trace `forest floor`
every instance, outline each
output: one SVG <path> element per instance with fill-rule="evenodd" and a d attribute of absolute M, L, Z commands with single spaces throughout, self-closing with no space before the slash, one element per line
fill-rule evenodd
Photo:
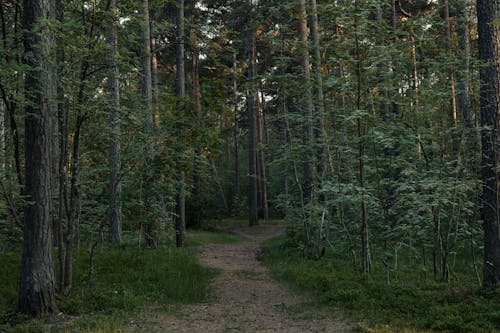
<path fill-rule="evenodd" d="M 226 244 L 205 244 L 198 250 L 201 264 L 220 271 L 211 286 L 211 295 L 205 303 L 193 305 L 185 305 L 174 311 L 153 311 L 145 317 L 129 323 L 132 332 L 288 332 L 352 332 L 354 328 L 340 313 L 330 313 L 326 316 L 301 316 L 288 310 L 308 302 L 308 297 L 294 293 L 274 280 L 261 262 L 262 256 L 261 243 L 267 239 L 280 235 L 283 231 L 283 227 L 276 225 L 267 225 L 250 228 L 246 227 L 231 228 L 226 231 L 243 238 L 241 242 Z"/>

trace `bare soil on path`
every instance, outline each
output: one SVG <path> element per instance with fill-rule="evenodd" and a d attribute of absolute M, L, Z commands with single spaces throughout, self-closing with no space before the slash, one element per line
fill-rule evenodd
<path fill-rule="evenodd" d="M 220 273 L 214 280 L 212 284 L 211 296 L 206 303 L 184 306 L 177 312 L 167 314 L 158 312 L 141 325 L 137 325 L 133 331 L 140 332 L 276 332 L 290 333 L 309 332 L 353 332 L 353 327 L 345 321 L 340 314 L 330 313 L 327 318 L 311 319 L 298 318 L 286 310 L 307 301 L 306 297 L 297 295 L 287 289 L 271 278 L 267 270 L 261 262 L 262 252 L 260 246 L 264 240 L 280 235 L 284 231 L 282 227 L 274 225 L 268 225 L 249 228 L 240 228 L 228 230 L 232 233 L 242 237 L 245 241 L 228 244 L 208 244 L 201 247 L 199 256 L 202 264 L 209 267 L 217 269 Z"/>

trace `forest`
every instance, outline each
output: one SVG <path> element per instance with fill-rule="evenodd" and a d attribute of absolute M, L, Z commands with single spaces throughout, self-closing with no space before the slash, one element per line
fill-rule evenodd
<path fill-rule="evenodd" d="M 407 332 L 500 332 L 500 8 L 498 0 L 199 0 L 0 0 L 0 332 Z"/>

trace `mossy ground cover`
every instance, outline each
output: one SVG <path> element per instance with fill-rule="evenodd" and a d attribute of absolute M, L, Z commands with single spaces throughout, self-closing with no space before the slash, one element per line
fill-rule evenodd
<path fill-rule="evenodd" d="M 381 267 L 365 278 L 357 269 L 353 268 L 352 261 L 328 255 L 320 260 L 309 260 L 304 258 L 299 250 L 287 244 L 284 238 L 276 238 L 265 243 L 265 262 L 274 277 L 286 283 L 293 289 L 312 293 L 316 301 L 305 305 L 301 312 L 325 311 L 325 307 L 342 309 L 354 320 L 361 322 L 361 326 L 375 328 L 375 332 L 385 332 L 400 331 L 408 329 L 445 331 L 450 332 L 500 332 L 500 290 L 484 289 L 468 283 L 452 282 L 448 284 L 434 282 L 430 279 L 423 279 L 419 271 L 400 271 L 397 281 L 395 278 L 388 286 Z"/>
<path fill-rule="evenodd" d="M 57 318 L 45 318 L 41 320 L 27 321 L 16 312 L 21 253 L 17 251 L 0 254 L 0 332 L 121 332 L 126 330 L 124 326 L 125 319 L 153 308 L 160 308 L 166 311 L 172 311 L 171 305 L 186 304 L 203 301 L 209 293 L 209 284 L 218 272 L 201 266 L 193 250 L 196 246 L 208 243 L 220 243 L 237 242 L 238 238 L 222 233 L 209 232 L 201 231 L 188 231 L 187 240 L 190 247 L 185 249 L 178 249 L 168 245 L 157 249 L 141 249 L 131 244 L 116 246 L 103 245 L 96 248 L 94 256 L 94 265 L 92 275 L 89 280 L 89 247 L 83 247 L 76 252 L 74 267 L 74 287 L 70 296 L 58 300 L 58 306 L 66 319 L 59 323 Z"/>

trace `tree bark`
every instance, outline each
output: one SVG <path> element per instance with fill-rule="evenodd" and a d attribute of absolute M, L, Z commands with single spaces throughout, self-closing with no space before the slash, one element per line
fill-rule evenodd
<path fill-rule="evenodd" d="M 483 186 L 482 199 L 483 203 L 482 214 L 484 233 L 484 258 L 483 281 L 485 286 L 500 286 L 500 174 L 499 170 L 500 166 L 500 27 L 492 23 L 500 18 L 498 0 L 477 0 L 478 39 L 479 55 L 485 66 L 481 67 L 480 76 L 481 85 L 480 94 L 482 158 L 482 172 Z"/>
<path fill-rule="evenodd" d="M 178 0 L 177 5 L 178 4 L 176 21 L 177 31 L 176 62 L 176 95 L 178 98 L 178 105 L 181 112 L 184 110 L 185 86 L 185 35 L 184 12 L 184 0 Z M 185 211 L 185 176 L 184 171 L 179 170 L 178 185 L 176 201 L 176 243 L 178 247 L 183 247 L 185 243 L 186 214 Z M 181 156 L 184 152 L 180 152 Z"/>
<path fill-rule="evenodd" d="M 312 148 L 314 143 L 313 122 L 313 104 L 311 88 L 311 77 L 309 55 L 309 49 L 306 6 L 305 0 L 299 0 L 299 30 L 301 45 L 301 50 L 304 84 L 304 93 L 302 105 L 303 105 L 304 129 L 303 139 L 306 151 L 303 153 L 307 156 L 313 157 Z M 306 203 L 312 202 L 314 193 L 313 188 L 313 162 L 311 158 L 308 158 L 304 165 L 304 178 L 303 183 L 304 199 Z"/>
<path fill-rule="evenodd" d="M 155 130 L 158 130 L 160 123 L 159 97 L 158 76 L 158 70 L 157 47 L 156 42 L 157 44 L 157 38 L 153 31 L 153 26 L 154 26 L 153 22 L 150 23 L 151 29 L 150 27 L 151 40 L 150 44 L 151 52 L 151 69 L 152 99 L 152 103 L 154 122 Z"/>
<path fill-rule="evenodd" d="M 191 38 L 193 45 L 192 63 L 193 91 L 193 105 L 199 129 L 204 127 L 202 112 L 201 101 L 199 67 L 199 51 L 197 43 L 197 37 L 193 27 L 191 34 Z M 196 159 L 194 167 L 194 190 L 195 198 L 199 199 L 201 192 L 201 154 L 202 148 L 198 146 L 195 150 Z M 198 217 L 198 220 L 193 223 L 198 226 L 200 222 Z"/>
<path fill-rule="evenodd" d="M 119 243 L 121 239 L 122 227 L 121 188 L 120 174 L 121 162 L 120 156 L 121 151 L 120 138 L 120 100 L 119 71 L 117 62 L 118 52 L 117 30 L 118 20 L 118 15 L 116 5 L 116 0 L 110 0 L 109 5 L 109 12 L 111 16 L 111 22 L 108 32 L 108 41 L 111 50 L 108 58 L 109 68 L 109 80 L 110 118 L 110 149 L 109 153 L 110 185 L 109 195 L 110 205 L 109 228 L 109 241 L 112 243 Z"/>
<path fill-rule="evenodd" d="M 148 247 L 153 248 L 157 247 L 157 232 L 154 218 L 151 218 L 154 198 L 152 190 L 154 179 L 154 168 L 153 164 L 154 154 L 154 127 L 153 102 L 152 75 L 151 40 L 149 10 L 149 0 L 141 0 L 141 12 L 143 20 L 141 34 L 141 88 L 142 102 L 145 116 L 144 127 L 145 140 L 144 155 L 143 185 L 145 188 L 144 203 L 145 201 L 145 214 L 150 217 L 147 221 L 145 227 L 145 237 Z"/>
<path fill-rule="evenodd" d="M 458 122 L 457 111 L 457 103 L 455 83 L 455 71 L 450 69 L 450 79 L 451 101 L 451 116 L 453 125 L 456 126 Z M 445 23 L 446 34 L 446 52 L 449 53 L 451 46 L 451 41 L 452 43 L 451 36 L 452 30 L 451 25 L 449 8 L 449 4 L 448 0 L 442 0 L 443 11 Z"/>
<path fill-rule="evenodd" d="M 240 172 L 239 149 L 240 151 L 239 143 L 240 133 L 239 122 L 238 101 L 238 97 L 237 93 L 238 89 L 237 74 L 237 58 L 236 51 L 233 55 L 233 98 L 234 126 L 233 130 L 234 142 L 234 183 L 233 206 L 233 214 L 235 215 L 239 214 L 240 200 L 241 193 L 240 192 Z"/>
<path fill-rule="evenodd" d="M 255 105 L 255 68 L 254 68 L 256 56 L 255 47 L 255 34 L 253 29 L 254 9 L 252 0 L 248 0 L 249 10 L 249 21 L 247 35 L 247 53 L 248 69 L 247 75 L 248 79 L 247 98 L 247 109 L 249 124 L 249 196 L 248 200 L 249 204 L 249 226 L 254 226 L 258 224 L 257 203 L 257 165 L 256 142 L 256 128 Z"/>
<path fill-rule="evenodd" d="M 470 66 L 471 54 L 470 33 L 466 7 L 464 3 L 463 6 L 458 14 L 457 25 L 458 44 L 461 56 L 461 70 L 457 71 L 458 90 L 457 95 L 457 107 L 463 118 L 466 126 L 471 129 L 475 127 L 476 118 L 475 116 L 474 109 L 470 107 L 470 99 L 469 95 L 470 85 Z"/>
<path fill-rule="evenodd" d="M 357 123 L 358 154 L 359 186 L 361 190 L 361 241 L 362 263 L 362 268 L 363 274 L 369 273 L 371 269 L 371 263 L 369 242 L 368 219 L 368 211 L 365 196 L 365 165 L 364 161 L 365 149 L 365 144 L 364 137 L 366 130 L 361 118 L 358 116 Z M 355 42 L 356 64 L 356 77 L 357 81 L 356 92 L 356 108 L 359 112 L 362 108 L 362 67 L 363 69 L 362 63 L 360 46 L 358 33 L 359 25 L 358 18 L 356 15 L 354 28 L 355 30 Z M 358 4 L 356 0 L 355 5 L 355 10 L 358 11 Z"/>
<path fill-rule="evenodd" d="M 25 108 L 25 142 L 26 160 L 25 177 L 26 181 L 25 194 L 29 203 L 25 206 L 24 218 L 22 267 L 21 272 L 19 290 L 19 311 L 32 316 L 36 316 L 57 311 L 55 299 L 55 278 L 53 256 L 53 238 L 51 214 L 52 209 L 51 186 L 51 142 L 53 138 L 51 133 L 53 116 L 56 112 L 55 97 L 56 93 L 55 70 L 52 66 L 55 62 L 53 46 L 55 42 L 54 33 L 49 23 L 55 21 L 55 0 L 24 0 L 24 26 L 25 32 L 24 44 L 25 50 L 24 59 L 29 68 L 25 76 L 25 94 L 27 102 Z"/>

